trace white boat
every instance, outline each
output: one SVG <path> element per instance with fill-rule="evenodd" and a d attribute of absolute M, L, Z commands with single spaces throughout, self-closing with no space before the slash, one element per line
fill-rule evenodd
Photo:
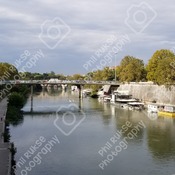
<path fill-rule="evenodd" d="M 129 99 L 125 98 L 127 99 L 122 98 L 118 98 L 117 97 L 116 102 L 123 103 L 137 102 L 138 102 L 138 99 L 134 99 L 134 98 Z"/>
<path fill-rule="evenodd" d="M 103 88 L 101 88 L 97 93 L 98 96 L 103 96 L 104 94 Z"/>
<path fill-rule="evenodd" d="M 111 101 L 111 97 L 109 96 L 105 96 L 103 100 L 105 102 L 110 102 Z"/>
<path fill-rule="evenodd" d="M 175 117 L 175 106 L 171 105 L 165 105 L 165 107 L 161 110 L 158 111 L 158 115 L 161 116 L 174 117 Z"/>
<path fill-rule="evenodd" d="M 166 112 L 168 112 L 175 113 L 175 106 L 171 105 L 165 105 L 164 110 Z"/>
<path fill-rule="evenodd" d="M 119 103 L 125 103 L 134 102 L 138 102 L 139 100 L 131 97 L 133 96 L 129 94 L 120 93 L 116 91 L 114 91 L 112 95 L 111 102 L 112 103 L 118 102 Z"/>
<path fill-rule="evenodd" d="M 122 104 L 120 107 L 124 109 L 129 109 L 129 108 L 128 104 Z"/>
<path fill-rule="evenodd" d="M 164 108 L 164 105 L 160 104 L 152 103 L 153 104 L 148 104 L 148 112 L 154 113 L 158 113 L 160 111 Z"/>
<path fill-rule="evenodd" d="M 111 102 L 111 96 L 107 95 L 100 95 L 98 98 L 99 101 L 102 102 Z"/>
<path fill-rule="evenodd" d="M 132 102 L 128 103 L 129 108 L 128 106 L 129 110 L 140 110 L 144 109 L 144 103 L 138 102 Z"/>
<path fill-rule="evenodd" d="M 82 92 L 84 96 L 87 96 L 91 94 L 92 90 L 93 89 L 84 89 Z"/>

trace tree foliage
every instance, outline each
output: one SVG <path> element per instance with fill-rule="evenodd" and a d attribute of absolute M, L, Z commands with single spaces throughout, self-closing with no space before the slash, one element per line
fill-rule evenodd
<path fill-rule="evenodd" d="M 56 74 L 52 71 L 49 73 L 42 73 L 44 74 L 40 73 L 34 73 L 28 72 L 21 73 L 19 74 L 24 74 L 24 75 L 20 77 L 25 77 L 25 80 L 32 80 L 30 79 L 39 80 L 48 80 L 52 78 L 56 78 L 60 80 L 65 80 L 66 78 L 67 77 L 62 74 Z"/>
<path fill-rule="evenodd" d="M 115 72 L 114 69 L 110 69 L 109 67 L 105 67 L 103 70 L 99 70 L 92 72 L 87 73 L 84 79 L 86 80 L 97 81 L 113 81 L 114 79 L 114 75 L 115 77 L 114 72 Z M 92 88 L 93 90 L 94 95 L 98 90 L 99 89 L 101 88 L 101 85 L 90 85 L 92 86 L 87 86 L 85 87 Z"/>
<path fill-rule="evenodd" d="M 9 97 L 8 100 L 8 102 L 10 106 L 14 106 L 18 108 L 24 107 L 23 106 L 25 102 L 25 100 L 24 96 L 17 92 L 12 92 Z"/>
<path fill-rule="evenodd" d="M 106 67 L 102 70 L 98 70 L 94 72 L 89 73 L 88 72 L 87 77 L 88 75 L 91 80 L 100 81 L 112 81 L 114 78 L 114 70 L 109 68 L 110 67 Z"/>
<path fill-rule="evenodd" d="M 14 79 L 14 76 L 17 75 L 18 75 L 18 70 L 12 65 L 8 63 L 0 63 L 0 79 L 3 80 L 7 80 Z"/>
<path fill-rule="evenodd" d="M 156 83 L 160 84 L 164 84 L 173 83 L 175 80 L 175 71 L 171 65 L 175 60 L 175 56 L 174 53 L 169 50 L 163 50 L 163 49 L 155 52 L 149 61 L 147 67 L 146 66 L 147 72 L 147 79 Z"/>
<path fill-rule="evenodd" d="M 126 82 L 136 81 L 135 82 L 141 81 L 145 81 L 147 80 L 152 81 L 158 84 L 165 84 L 174 83 L 175 79 L 175 71 L 173 67 L 174 66 L 175 68 L 175 54 L 169 50 L 162 49 L 155 52 L 148 62 L 148 63 L 145 69 L 143 60 L 136 58 L 132 56 L 125 56 L 122 60 L 119 66 L 116 67 L 117 77 L 117 81 Z M 52 78 L 57 78 L 61 80 L 80 80 L 109 81 L 113 81 L 115 78 L 115 69 L 109 68 L 110 67 L 105 67 L 104 69 L 91 72 L 87 73 L 85 76 L 80 74 L 75 74 L 70 76 L 66 76 L 62 74 L 56 74 L 56 73 L 52 71 L 49 73 L 35 73 L 27 72 L 19 73 L 21 79 L 30 80 L 30 79 L 41 80 L 48 80 Z M 17 70 L 14 66 L 7 63 L 0 63 L 0 80 L 13 80 L 15 75 L 19 75 Z M 96 85 L 94 89 L 98 89 Z"/>
<path fill-rule="evenodd" d="M 120 64 L 117 68 L 117 75 L 119 79 L 121 82 L 125 82 L 125 81 L 127 82 L 136 81 L 136 82 L 145 80 L 146 74 L 144 66 L 143 60 L 141 60 L 131 56 L 127 56 L 123 58 Z"/>
<path fill-rule="evenodd" d="M 66 77 L 68 78 L 66 79 L 73 80 L 84 80 L 84 76 L 80 74 L 75 74 L 71 76 Z"/>

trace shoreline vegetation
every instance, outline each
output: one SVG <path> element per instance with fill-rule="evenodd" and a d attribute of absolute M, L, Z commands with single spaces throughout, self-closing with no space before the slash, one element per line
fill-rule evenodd
<path fill-rule="evenodd" d="M 26 94 L 28 93 L 28 87 L 22 86 L 18 86 L 18 80 L 48 80 L 53 78 L 60 80 L 73 80 L 84 81 L 88 80 L 95 81 L 117 81 L 121 83 L 140 82 L 152 82 L 156 85 L 163 85 L 169 89 L 175 82 L 175 54 L 171 51 L 166 49 L 162 49 L 156 51 L 149 60 L 146 65 L 143 60 L 132 56 L 125 56 L 121 61 L 119 65 L 114 65 L 108 68 L 107 65 L 111 65 L 110 63 L 106 63 L 102 69 L 98 70 L 93 68 L 94 66 L 97 67 L 98 63 L 91 60 L 87 61 L 83 68 L 86 64 L 86 71 L 90 71 L 84 75 L 79 74 L 69 75 L 57 74 L 52 71 L 49 73 L 41 73 L 21 72 L 17 70 L 14 66 L 8 63 L 0 63 L 0 80 L 3 81 L 15 80 L 17 84 L 13 87 L 12 85 L 0 85 L 0 97 L 1 99 L 10 94 L 9 99 L 9 104 L 7 113 L 9 121 L 13 121 L 15 125 L 15 118 L 22 119 L 20 109 L 24 104 L 27 98 Z M 98 90 L 102 88 L 102 86 L 96 85 L 85 85 L 84 88 L 88 88 L 92 89 L 91 97 L 96 99 Z"/>
<path fill-rule="evenodd" d="M 28 97 L 29 88 L 26 86 L 19 86 L 11 89 L 11 91 L 8 96 L 8 102 L 6 115 L 5 126 L 5 130 L 3 134 L 4 140 L 4 142 L 6 142 L 10 143 L 10 134 L 9 125 L 17 125 L 22 122 L 23 118 L 23 115 L 21 109 L 25 104 Z M 15 155 L 17 151 L 17 150 L 13 142 L 12 142 L 10 147 L 9 149 L 11 153 L 11 175 L 15 175 L 15 169 L 12 167 L 15 167 L 16 163 L 15 159 Z"/>
<path fill-rule="evenodd" d="M 29 88 L 27 86 L 23 85 L 21 86 L 17 86 L 13 87 L 8 97 L 8 103 L 7 116 L 6 121 L 7 119 L 7 123 L 14 125 L 16 125 L 20 123 L 23 119 L 22 111 L 21 110 L 22 108 L 25 104 L 27 100 L 29 92 Z"/>
<path fill-rule="evenodd" d="M 14 66 L 8 63 L 0 63 L 0 80 L 3 81 L 15 80 L 17 84 L 13 87 L 12 85 L 0 85 L 0 96 L 1 100 L 4 96 L 7 96 L 10 92 L 9 100 L 9 104 L 7 114 L 9 117 L 8 121 L 12 120 L 15 125 L 15 118 L 22 119 L 22 115 L 20 111 L 20 107 L 24 105 L 26 97 L 27 91 L 25 86 L 18 85 L 18 80 L 46 80 L 55 79 L 62 80 L 93 81 L 117 81 L 121 83 L 142 82 L 152 82 L 156 85 L 160 86 L 161 85 L 165 86 L 166 88 L 170 88 L 175 82 L 175 54 L 171 51 L 166 49 L 162 49 L 156 51 L 149 60 L 146 65 L 143 60 L 132 56 L 125 56 L 121 61 L 119 65 L 114 65 L 111 67 L 107 67 L 108 63 L 104 65 L 102 69 L 98 70 L 94 70 L 93 67 L 98 67 L 96 61 L 95 63 L 90 60 L 86 62 L 86 71 L 90 71 L 84 75 L 79 74 L 69 75 L 57 74 L 52 71 L 49 73 L 41 73 L 21 72 L 17 70 Z M 93 98 L 97 98 L 97 91 L 103 87 L 99 85 L 85 85 L 84 88 L 92 89 L 90 96 Z M 17 99 L 16 104 L 14 99 Z M 34 87 L 37 89 L 40 87 Z"/>

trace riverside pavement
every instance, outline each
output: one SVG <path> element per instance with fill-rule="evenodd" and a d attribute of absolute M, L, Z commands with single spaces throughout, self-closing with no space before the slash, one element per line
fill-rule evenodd
<path fill-rule="evenodd" d="M 5 122 L 7 106 L 7 100 L 6 98 L 4 99 L 0 102 L 0 175 L 10 175 L 11 163 L 11 153 L 9 147 L 10 149 L 11 144 L 9 143 L 4 143 L 3 135 L 5 127 Z"/>

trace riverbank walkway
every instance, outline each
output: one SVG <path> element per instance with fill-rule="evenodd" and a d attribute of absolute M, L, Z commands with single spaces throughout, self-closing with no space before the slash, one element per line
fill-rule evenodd
<path fill-rule="evenodd" d="M 11 153 L 9 147 L 10 149 L 11 144 L 9 143 L 4 143 L 3 132 L 4 134 L 5 126 L 5 121 L 7 106 L 7 100 L 6 98 L 1 101 L 0 102 L 0 175 L 10 175 L 11 163 Z"/>

